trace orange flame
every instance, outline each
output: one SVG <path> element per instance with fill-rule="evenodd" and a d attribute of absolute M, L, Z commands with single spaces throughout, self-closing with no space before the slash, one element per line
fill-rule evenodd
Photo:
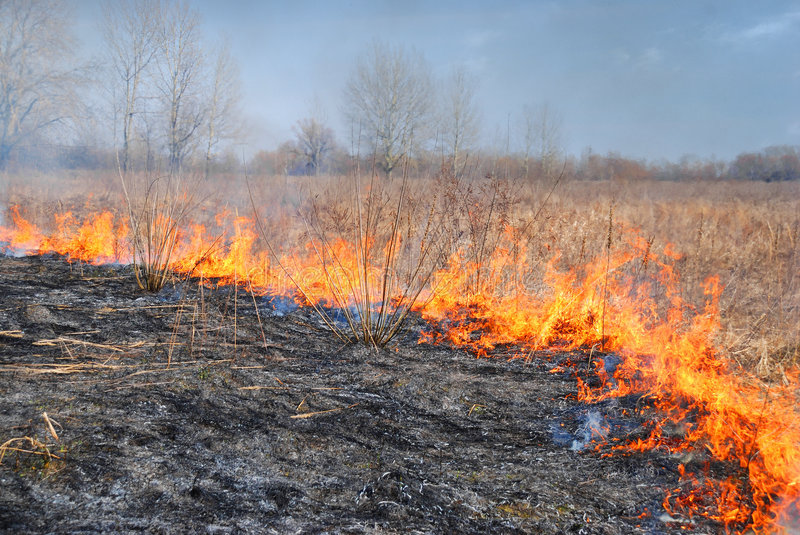
<path fill-rule="evenodd" d="M 480 356 L 500 344 L 519 342 L 531 350 L 557 345 L 567 348 L 601 348 L 619 354 L 623 359 L 604 386 L 593 390 L 579 380 L 579 397 L 588 402 L 635 393 L 652 398 L 666 421 L 681 422 L 693 421 L 683 439 L 666 439 L 660 435 L 662 424 L 655 425 L 651 437 L 618 447 L 632 452 L 666 446 L 671 450 L 706 449 L 718 459 L 737 463 L 747 476 L 741 481 L 705 481 L 681 499 L 669 497 L 664 506 L 669 510 L 690 510 L 729 525 L 748 526 L 759 532 L 780 532 L 782 519 L 797 518 L 800 499 L 800 423 L 796 409 L 797 381 L 767 389 L 741 372 L 731 373 L 731 366 L 712 343 L 719 326 L 717 301 L 721 291 L 717 278 L 706 280 L 706 307 L 698 312 L 682 300 L 676 289 L 677 278 L 670 262 L 678 257 L 668 248 L 656 258 L 644 240 L 629 231 L 626 246 L 611 257 L 600 256 L 584 267 L 582 277 L 577 271 L 557 272 L 557 256 L 550 262 L 544 279 L 549 292 L 544 297 L 526 292 L 515 273 L 525 261 L 511 255 L 512 243 L 498 249 L 484 266 L 466 262 L 455 256 L 438 279 L 444 292 L 436 293 L 422 314 L 444 328 L 427 334 L 426 341 L 442 341 L 472 347 Z M 655 271 L 650 277 L 642 277 L 641 268 L 646 258 Z M 664 310 L 652 296 L 660 291 L 670 305 Z M 702 495 L 713 496 L 714 504 L 692 502 Z M 476 286 L 477 272 L 482 270 L 482 283 Z M 604 366 L 597 365 L 602 379 L 605 374 Z"/>
<path fill-rule="evenodd" d="M 18 252 L 37 251 L 45 238 L 36 226 L 30 223 L 20 215 L 18 206 L 11 206 L 10 212 L 15 228 L 10 228 L 0 227 L 0 243 L 4 243 L 8 244 L 2 250 L 14 253 Z"/>
<path fill-rule="evenodd" d="M 66 256 L 71 260 L 80 261 L 96 264 L 117 263 L 129 260 L 125 247 L 124 240 L 128 233 L 128 225 L 123 222 L 114 224 L 114 216 L 107 211 L 92 216 L 79 225 L 70 211 L 65 213 L 55 216 L 58 227 L 56 234 L 43 239 L 38 248 L 40 252 L 53 252 Z"/>

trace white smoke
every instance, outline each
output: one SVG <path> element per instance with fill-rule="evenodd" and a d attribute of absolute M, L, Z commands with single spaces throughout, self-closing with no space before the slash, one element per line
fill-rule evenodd
<path fill-rule="evenodd" d="M 599 412 L 591 409 L 587 414 L 582 417 L 582 423 L 576 433 L 577 437 L 572 441 L 571 450 L 576 451 L 583 450 L 592 440 L 605 440 L 609 432 L 609 426 L 605 420 L 604 416 Z"/>

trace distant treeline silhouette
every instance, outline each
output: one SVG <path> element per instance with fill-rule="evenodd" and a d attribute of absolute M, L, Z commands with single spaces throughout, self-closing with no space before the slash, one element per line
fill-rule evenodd
<path fill-rule="evenodd" d="M 603 155 L 585 151 L 580 157 L 568 156 L 562 158 L 558 169 L 564 169 L 564 177 L 577 180 L 634 180 L 699 181 L 732 180 L 773 182 L 800 180 L 800 146 L 774 146 L 755 152 L 745 152 L 728 161 L 687 156 L 677 161 L 651 161 L 629 158 L 613 152 Z M 8 171 L 17 172 L 32 170 L 47 172 L 62 170 L 116 171 L 118 159 L 114 149 L 83 145 L 63 145 L 48 143 L 19 145 L 10 157 Z M 274 150 L 257 152 L 245 162 L 248 173 L 258 175 L 275 175 L 298 176 L 319 173 L 338 175 L 352 173 L 354 169 L 370 170 L 372 155 L 362 155 L 359 162 L 340 148 L 334 149 L 317 170 L 307 165 L 289 145 L 285 144 Z M 485 152 L 477 152 L 469 156 L 464 174 L 475 176 L 496 175 L 510 178 L 535 180 L 547 178 L 540 161 L 525 162 L 521 154 L 496 155 Z M 241 174 L 244 169 L 242 158 L 231 150 L 217 156 L 211 163 L 212 174 Z M 410 164 L 412 174 L 423 176 L 440 173 L 443 167 L 443 159 L 432 152 L 417 156 Z M 164 166 L 163 155 L 150 152 L 138 155 L 136 169 L 157 172 Z M 205 160 L 188 162 L 184 170 L 201 172 L 206 164 Z"/>

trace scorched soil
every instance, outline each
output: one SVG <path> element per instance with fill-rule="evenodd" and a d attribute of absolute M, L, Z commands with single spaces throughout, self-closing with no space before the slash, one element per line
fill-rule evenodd
<path fill-rule="evenodd" d="M 546 351 L 511 361 L 515 348 L 499 348 L 492 359 L 478 359 L 464 350 L 418 343 L 420 331 L 431 328 L 415 318 L 391 347 L 379 350 L 343 344 L 308 309 L 292 307 L 290 302 L 186 282 L 173 284 L 154 295 L 137 290 L 130 267 L 81 266 L 53 256 L 0 257 L 0 443 L 9 441 L 0 469 L 0 531 L 7 533 L 543 533 L 548 534 L 717 533 L 722 527 L 706 519 L 669 516 L 662 507 L 666 489 L 679 487 L 677 465 L 688 460 L 668 451 L 610 455 L 595 444 L 614 435 L 643 436 L 641 399 L 617 399 L 590 406 L 576 399 L 576 375 L 591 383 L 589 352 Z"/>

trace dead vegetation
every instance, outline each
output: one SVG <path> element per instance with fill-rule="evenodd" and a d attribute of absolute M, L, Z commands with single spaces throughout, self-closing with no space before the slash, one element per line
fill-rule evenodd
<path fill-rule="evenodd" d="M 131 232 L 128 238 L 136 281 L 140 288 L 150 291 L 159 291 L 171 276 L 173 256 L 184 229 L 189 222 L 193 211 L 198 203 L 196 199 L 197 187 L 192 183 L 199 181 L 188 179 L 178 174 L 168 174 L 163 176 L 141 175 L 125 175 L 120 171 L 120 181 L 124 195 Z"/>
<path fill-rule="evenodd" d="M 637 229 L 657 254 L 669 247 L 680 255 L 675 265 L 683 299 L 701 308 L 703 280 L 718 274 L 722 285 L 720 345 L 746 369 L 757 369 L 762 377 L 778 378 L 799 359 L 800 338 L 800 246 L 800 186 L 794 183 L 731 182 L 577 181 L 562 183 L 551 193 L 551 184 L 525 183 L 497 178 L 473 179 L 442 176 L 436 179 L 409 177 L 404 225 L 419 224 L 431 216 L 416 199 L 438 199 L 436 220 L 447 242 L 440 253 L 449 254 L 466 247 L 464 257 L 479 262 L 497 246 L 506 229 L 512 229 L 518 242 L 526 245 L 526 259 L 532 269 L 524 282 L 535 292 L 544 268 L 557 252 L 561 269 L 578 268 L 603 249 L 608 239 L 608 207 L 615 205 L 616 235 L 611 238 L 618 243 L 626 229 Z M 312 230 L 321 250 L 337 236 L 357 236 L 353 198 L 341 192 L 341 177 L 251 177 L 253 199 L 265 221 L 265 238 L 277 248 L 305 242 Z M 51 176 L 9 177 L 3 199 L 7 204 L 24 206 L 24 215 L 45 230 L 54 230 L 54 215 L 71 209 L 77 217 L 103 209 L 126 211 L 113 179 L 77 174 L 56 179 Z M 225 202 L 212 193 L 223 185 L 205 180 L 192 187 L 198 200 L 195 220 L 213 222 L 213 216 L 228 210 L 249 215 L 252 211 L 244 177 L 227 177 Z M 356 287 L 342 280 L 342 290 L 347 292 Z M 73 196 L 63 197 L 64 186 Z M 297 219 L 297 213 L 306 213 L 305 219 Z M 411 213 L 420 219 L 412 224 Z"/>
<path fill-rule="evenodd" d="M 330 330 L 343 342 L 361 342 L 369 346 L 383 347 L 395 338 L 409 315 L 429 293 L 434 271 L 443 266 L 448 251 L 446 219 L 439 203 L 439 192 L 434 192 L 427 198 L 412 191 L 412 185 L 404 171 L 402 179 L 385 182 L 373 173 L 369 179 L 354 177 L 337 179 L 318 195 L 311 196 L 298 211 L 303 230 L 298 239 L 305 243 L 320 272 L 310 277 L 305 266 L 279 259 L 279 266 L 296 287 L 306 304 L 312 307 Z M 263 222 L 260 218 L 258 224 L 261 236 L 275 257 L 281 259 L 278 247 L 274 246 Z M 253 201 L 254 211 L 259 210 Z"/>
<path fill-rule="evenodd" d="M 755 371 L 768 393 L 771 385 L 788 384 L 800 356 L 800 265 L 797 243 L 800 226 L 800 188 L 795 184 L 571 182 L 552 189 L 553 184 L 528 184 L 496 178 L 468 179 L 443 173 L 432 179 L 410 178 L 383 183 L 328 177 L 255 179 L 249 199 L 233 197 L 223 210 L 238 215 L 250 203 L 260 210 L 259 232 L 276 262 L 258 269 L 287 272 L 294 289 L 316 310 L 319 322 L 306 317 L 299 333 L 308 340 L 327 328 L 343 343 L 362 341 L 376 350 L 394 340 L 392 348 L 407 357 L 423 329 L 411 311 L 432 297 L 431 286 L 445 288 L 452 282 L 434 275 L 443 265 L 474 266 L 459 283 L 471 298 L 511 291 L 545 292 L 549 268 L 581 274 L 591 259 L 605 258 L 601 314 L 591 320 L 601 324 L 599 340 L 578 357 L 588 371 L 606 350 L 605 308 L 609 287 L 622 272 L 636 282 L 658 278 L 650 263 L 667 261 L 678 287 L 673 291 L 652 290 L 658 308 L 679 297 L 697 315 L 705 305 L 704 282 L 717 274 L 722 285 L 720 323 L 715 346 L 745 373 Z M 175 302 L 87 307 L 80 312 L 125 321 L 123 310 L 148 310 L 167 322 L 156 329 L 166 336 L 115 339 L 87 329 L 64 331 L 54 317 L 75 306 L 64 303 L 45 307 L 33 300 L 22 308 L 27 321 L 43 322 L 49 329 L 33 341 L 17 323 L 0 323 L 0 341 L 59 352 L 61 361 L 2 362 L 0 374 L 35 377 L 82 376 L 109 395 L 139 389 L 173 391 L 194 371 L 200 381 L 237 375 L 239 369 L 272 369 L 252 362 L 275 351 L 293 354 L 292 342 L 275 344 L 270 325 L 278 308 L 264 309 L 264 296 L 254 290 L 255 272 L 242 269 L 213 292 L 207 287 L 224 281 L 205 278 L 197 260 L 188 272 L 201 278 L 190 282 L 158 263 L 155 271 Z M 305 396 L 293 400 L 291 419 L 305 421 L 360 414 L 365 410 L 364 395 L 333 394 L 347 388 L 339 384 L 304 385 Z M 282 259 L 297 243 L 308 244 L 308 254 L 322 270 L 314 280 Z M 528 501 L 494 504 L 499 515 L 541 521 Z M 7 446 L 17 447 L 28 439 L 26 454 L 51 458 L 44 437 L 28 434 L 8 439 Z M 610 257 L 633 236 L 642 238 L 638 258 L 619 267 L 611 266 Z M 273 380 L 237 386 L 242 392 L 287 393 L 296 388 L 277 376 Z M 461 403 L 469 419 L 493 410 L 489 398 L 465 396 Z M 584 415 L 571 437 L 607 438 L 607 432 L 598 433 Z M 200 218 L 220 215 L 221 204 L 205 201 L 196 207 Z M 490 356 L 520 356 L 513 348 L 494 343 Z M 36 210 L 44 215 L 64 208 L 41 199 Z M 141 275 L 134 266 L 130 280 L 115 272 L 115 289 Z M 355 263 L 350 263 L 341 243 L 355 244 Z M 363 488 L 385 489 L 383 475 Z M 401 489 L 399 496 L 412 501 L 422 497 Z M 19 184 L 9 197 L 26 198 Z M 322 406 L 313 402 L 325 393 L 331 398 Z M 219 236 L 224 236 L 225 221 L 218 217 Z M 481 315 L 479 304 L 464 314 Z M 82 265 L 72 265 L 86 282 Z M 619 432 L 629 439 L 626 423 Z M 207 360 L 215 352 L 226 357 Z M 536 359 L 533 348 L 524 356 Z M 334 296 L 326 303 L 319 295 Z M 179 226 L 170 234 L 177 240 Z"/>
<path fill-rule="evenodd" d="M 652 242 L 653 250 L 662 250 L 669 243 L 680 256 L 675 266 L 682 298 L 701 307 L 703 281 L 717 274 L 724 289 L 720 300 L 722 325 L 718 344 L 746 370 L 757 370 L 762 377 L 775 379 L 800 362 L 800 222 L 800 183 L 707 182 L 706 183 L 649 182 L 645 183 L 598 183 L 571 182 L 554 194 L 547 228 L 541 228 L 542 234 L 557 238 L 555 246 L 561 253 L 564 264 L 580 265 L 589 249 L 603 243 L 609 204 L 614 203 L 616 219 L 625 227 L 633 227 Z"/>
<path fill-rule="evenodd" d="M 606 246 L 609 206 L 615 205 L 616 235 L 611 238 L 618 243 L 626 229 L 637 229 L 656 254 L 669 247 L 680 255 L 675 265 L 683 299 L 701 308 L 703 280 L 718 274 L 722 285 L 720 345 L 746 369 L 757 369 L 762 377 L 778 378 L 800 358 L 800 257 L 798 253 L 800 236 L 800 185 L 790 182 L 777 183 L 743 182 L 574 181 L 561 183 L 551 192 L 552 184 L 519 182 L 492 177 L 484 179 L 454 178 L 444 174 L 437 179 L 410 177 L 403 224 L 420 226 L 430 215 L 417 200 L 438 199 L 435 217 L 447 243 L 434 257 L 465 248 L 464 259 L 479 261 L 494 250 L 506 229 L 513 229 L 518 243 L 524 243 L 530 270 L 524 283 L 535 292 L 545 267 L 557 252 L 561 269 L 579 268 Z M 351 180 L 337 177 L 251 177 L 253 199 L 265 222 L 265 238 L 278 249 L 306 241 L 313 230 L 321 248 L 336 237 L 357 235 L 353 197 L 342 193 L 341 185 Z M 24 215 L 45 230 L 54 230 L 55 214 L 71 210 L 77 217 L 103 209 L 125 213 L 125 205 L 112 178 L 77 174 L 56 179 L 51 176 L 9 177 L 3 196 L 6 204 L 24 206 Z M 244 215 L 252 213 L 244 177 L 227 177 L 225 201 L 212 194 L 223 186 L 213 181 L 202 181 L 192 188 L 198 200 L 194 220 L 213 222 L 214 216 L 226 211 Z M 342 281 L 347 294 L 355 287 Z M 64 198 L 62 187 L 73 193 Z M 411 213 L 419 220 L 411 224 Z M 297 213 L 307 214 L 298 220 Z"/>

